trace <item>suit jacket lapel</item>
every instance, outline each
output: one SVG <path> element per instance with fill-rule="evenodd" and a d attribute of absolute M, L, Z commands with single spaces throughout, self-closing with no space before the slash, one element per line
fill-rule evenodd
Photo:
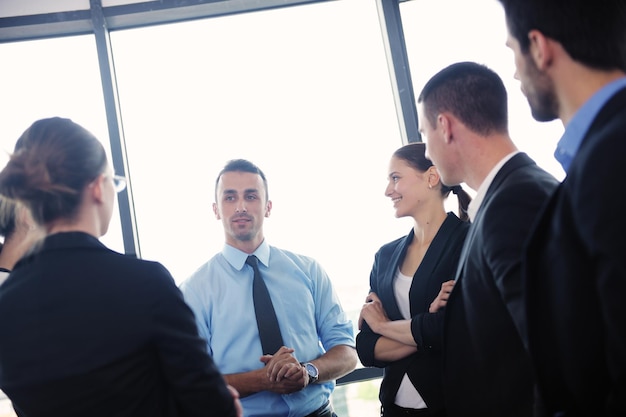
<path fill-rule="evenodd" d="M 427 300 L 424 295 L 420 301 L 415 298 L 420 294 L 419 288 L 426 289 L 430 285 L 430 281 L 435 279 L 433 272 L 438 262 L 439 258 L 443 256 L 450 237 L 452 234 L 452 230 L 457 224 L 455 220 L 449 215 L 444 221 L 427 250 L 422 261 L 414 275 L 413 281 L 411 285 L 409 296 L 411 301 L 411 316 L 417 314 L 413 310 L 414 307 L 419 308 L 424 307 L 424 303 L 430 304 L 431 300 Z M 420 292 L 425 295 L 427 291 Z"/>
<path fill-rule="evenodd" d="M 471 224 L 462 250 L 456 274 L 455 281 L 458 281 L 462 274 L 469 255 L 469 251 L 477 231 L 480 227 L 483 220 L 485 209 L 490 203 L 492 199 L 497 193 L 498 190 L 511 172 L 523 166 L 534 164 L 534 161 L 524 153 L 520 152 L 515 155 L 503 165 L 494 178 L 487 191 L 474 220 Z"/>
<path fill-rule="evenodd" d="M 457 269 L 454 280 L 458 281 L 462 275 L 465 264 L 467 260 L 470 246 L 475 234 L 476 228 L 473 222 L 472 222 L 469 229 L 461 252 Z"/>
<path fill-rule="evenodd" d="M 383 294 L 378 294 L 385 308 L 386 312 L 390 319 L 401 319 L 402 317 L 395 298 L 394 289 L 394 279 L 399 266 L 400 261 L 404 256 L 408 246 L 412 240 L 414 235 L 413 228 L 405 238 L 395 249 L 392 255 L 386 271 L 385 270 L 384 282 L 382 286 L 380 286 L 386 290 Z"/>

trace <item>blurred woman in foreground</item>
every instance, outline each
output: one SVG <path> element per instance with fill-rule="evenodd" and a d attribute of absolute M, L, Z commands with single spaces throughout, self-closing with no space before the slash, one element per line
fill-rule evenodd
<path fill-rule="evenodd" d="M 43 227 L 47 235 L 39 247 L 16 264 L 9 278 L 0 288 L 0 387 L 11 400 L 18 416 L 240 416 L 236 394 L 230 391 L 206 351 L 205 344 L 198 336 L 193 314 L 184 301 L 169 272 L 159 263 L 144 261 L 109 250 L 97 239 L 107 232 L 117 193 L 125 184 L 122 178 L 114 175 L 101 144 L 90 132 L 68 119 L 53 118 L 35 121 L 17 141 L 14 153 L 0 175 L 0 194 L 18 200 L 28 207 L 35 222 Z"/>

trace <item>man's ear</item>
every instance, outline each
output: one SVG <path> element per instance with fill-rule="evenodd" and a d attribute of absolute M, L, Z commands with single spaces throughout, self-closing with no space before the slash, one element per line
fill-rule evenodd
<path fill-rule="evenodd" d="M 218 208 L 217 203 L 214 202 L 212 205 L 213 211 L 215 216 L 217 220 L 220 220 L 221 218 Z"/>
<path fill-rule="evenodd" d="M 553 56 L 554 52 L 549 39 L 541 32 L 537 30 L 532 30 L 527 34 L 530 42 L 529 53 L 535 65 L 539 70 L 544 71 L 552 64 Z"/>
<path fill-rule="evenodd" d="M 441 129 L 444 140 L 447 144 L 451 142 L 452 138 L 452 132 L 453 124 L 454 120 L 452 119 L 450 114 L 445 112 L 441 113 L 437 116 L 437 124 Z"/>
<path fill-rule="evenodd" d="M 266 218 L 270 216 L 271 211 L 272 207 L 272 201 L 270 200 L 268 200 L 266 204 L 266 209 L 265 216 Z"/>

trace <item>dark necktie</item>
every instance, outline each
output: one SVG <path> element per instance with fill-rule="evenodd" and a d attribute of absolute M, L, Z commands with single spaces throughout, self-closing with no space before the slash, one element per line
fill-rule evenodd
<path fill-rule="evenodd" d="M 278 349 L 283 346 L 283 342 L 275 311 L 267 288 L 261 275 L 258 266 L 258 260 L 256 256 L 250 255 L 245 262 L 252 267 L 254 272 L 253 287 L 253 299 L 257 324 L 263 352 L 263 354 L 275 354 Z"/>

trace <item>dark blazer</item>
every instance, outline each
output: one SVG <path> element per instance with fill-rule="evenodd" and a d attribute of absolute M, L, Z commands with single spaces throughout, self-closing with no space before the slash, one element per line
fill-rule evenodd
<path fill-rule="evenodd" d="M 162 265 L 119 254 L 108 249 L 92 236 L 84 233 L 73 232 L 55 234 L 46 238 L 40 250 L 22 259 L 0 289 L 0 387 L 12 401 L 18 416 L 107 416 L 149 417 L 170 416 L 235 416 L 234 404 L 223 379 L 206 352 L 206 344 L 198 335 L 193 315 L 168 272 Z"/>
<path fill-rule="evenodd" d="M 564 411 L 566 416 L 625 416 L 626 412 L 626 224 L 624 205 L 624 171 L 626 159 L 626 88 L 617 93 L 603 108 L 593 122 L 580 147 L 561 186 L 550 200 L 529 242 L 525 257 L 525 273 L 527 284 L 529 348 L 536 366 L 540 391 L 549 412 Z"/>
<path fill-rule="evenodd" d="M 440 410 L 443 406 L 441 355 L 443 320 L 443 312 L 434 314 L 428 313 L 429 306 L 439 293 L 443 282 L 453 279 L 469 224 L 460 220 L 454 214 L 449 213 L 426 253 L 423 260 L 414 276 L 409 295 L 412 320 L 412 333 L 418 347 L 418 352 L 404 359 L 390 363 L 374 359 L 374 347 L 381 335 L 373 333 L 365 322 L 362 330 L 357 336 L 357 349 L 361 362 L 366 366 L 384 367 L 385 369 L 380 391 L 380 400 L 383 407 L 392 405 L 405 372 L 431 410 Z M 403 320 L 395 298 L 393 282 L 397 271 L 405 256 L 407 248 L 414 236 L 413 229 L 408 235 L 383 246 L 376 254 L 370 277 L 370 290 L 378 295 L 390 320 Z"/>
<path fill-rule="evenodd" d="M 540 209 L 558 184 L 557 180 L 536 165 L 526 154 L 518 153 L 505 163 L 499 171 L 488 189 L 466 239 L 457 274 L 457 281 L 446 306 L 444 332 L 444 391 L 448 416 L 475 416 L 487 417 L 532 416 L 534 378 L 530 361 L 523 342 L 525 335 L 525 316 L 522 293 L 521 264 L 523 245 Z"/>

